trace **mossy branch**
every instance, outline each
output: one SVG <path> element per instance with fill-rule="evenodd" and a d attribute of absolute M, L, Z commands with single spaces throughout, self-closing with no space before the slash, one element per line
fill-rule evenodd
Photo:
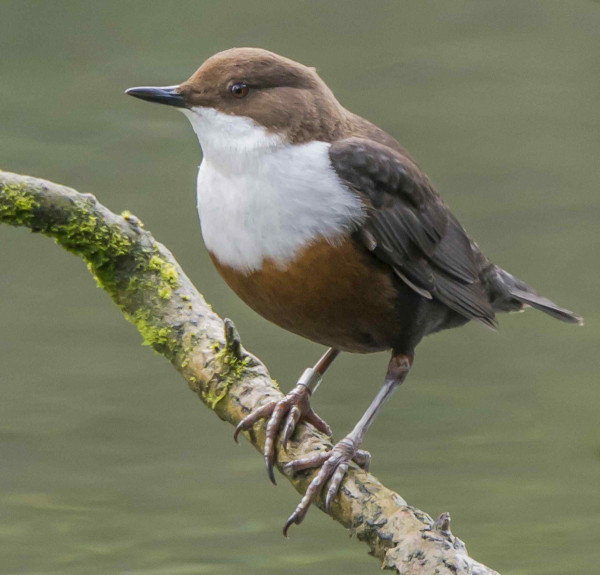
<path fill-rule="evenodd" d="M 138 218 L 127 212 L 117 216 L 97 202 L 95 197 L 46 181 L 0 171 L 0 223 L 25 227 L 53 238 L 66 249 L 83 258 L 100 286 L 108 293 L 129 321 L 137 327 L 145 343 L 166 357 L 183 376 L 194 393 L 223 420 L 235 425 L 254 408 L 282 395 L 262 363 L 242 347 L 232 323 L 217 316 L 192 284 L 170 252 L 153 238 Z M 382 561 L 383 567 L 403 574 L 492 575 L 496 572 L 469 558 L 463 543 L 451 533 L 449 516 L 444 514 L 434 522 L 427 514 L 408 506 L 398 494 L 386 488 L 371 475 L 353 466 L 332 506 L 330 515 L 370 548 L 370 553 Z M 309 425 L 301 425 L 286 452 L 278 451 L 278 465 L 280 472 L 285 462 L 331 448 L 328 438 Z M 260 452 L 264 442 L 264 423 L 260 422 L 246 438 Z M 283 473 L 297 490 L 303 493 L 314 473 L 305 472 L 294 477 Z M 318 506 L 323 510 L 323 502 L 319 499 Z"/>

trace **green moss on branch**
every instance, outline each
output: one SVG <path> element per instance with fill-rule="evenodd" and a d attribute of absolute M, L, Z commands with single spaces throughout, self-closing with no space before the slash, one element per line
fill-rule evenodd
<path fill-rule="evenodd" d="M 2 194 L 0 194 L 0 222 L 15 226 L 22 226 L 27 224 L 33 217 L 33 211 L 37 204 L 32 193 L 24 186 L 17 184 L 7 184 L 2 187 Z"/>
<path fill-rule="evenodd" d="M 60 187 L 61 195 L 50 197 L 49 185 L 43 181 L 30 179 L 26 184 L 14 181 L 2 182 L 0 190 L 0 222 L 28 227 L 34 231 L 53 237 L 57 243 L 67 250 L 83 258 L 99 286 L 106 291 L 119 306 L 128 320 L 136 326 L 142 337 L 143 343 L 173 358 L 179 349 L 177 339 L 171 336 L 173 328 L 165 322 L 160 312 L 163 302 L 172 298 L 174 293 L 179 287 L 179 275 L 175 265 L 164 257 L 157 244 L 148 233 L 143 231 L 141 221 L 128 211 L 120 218 L 97 203 L 94 196 L 79 194 L 67 188 Z"/>
<path fill-rule="evenodd" d="M 215 379 L 208 384 L 203 392 L 203 398 L 208 407 L 214 410 L 217 406 L 227 395 L 232 386 L 243 378 L 249 363 L 249 357 L 240 357 L 228 342 L 223 346 L 216 344 L 213 345 L 214 357 L 214 361 L 217 365 Z"/>

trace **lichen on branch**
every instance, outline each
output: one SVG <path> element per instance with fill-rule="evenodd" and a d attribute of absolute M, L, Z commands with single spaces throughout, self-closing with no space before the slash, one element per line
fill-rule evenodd
<path fill-rule="evenodd" d="M 143 343 L 165 356 L 183 376 L 194 393 L 223 420 L 236 426 L 251 410 L 283 396 L 262 363 L 243 348 L 233 324 L 215 314 L 191 282 L 167 248 L 155 240 L 138 218 L 126 211 L 119 216 L 98 203 L 94 196 L 43 180 L 0 171 L 0 223 L 25 227 L 53 238 L 60 245 L 83 259 L 100 287 L 104 289 L 142 336 Z M 449 515 L 443 514 L 435 522 L 425 513 L 411 507 L 396 493 L 386 488 L 375 477 L 353 465 L 330 509 L 330 515 L 370 548 L 370 553 L 382 561 L 382 567 L 406 575 L 498 575 L 494 571 L 470 558 L 463 543 L 451 533 Z M 282 470 L 286 462 L 332 448 L 329 439 L 309 425 L 301 424 L 292 439 L 287 451 L 278 450 L 278 468 L 299 492 L 303 493 L 316 471 L 309 471 L 293 476 Z M 250 443 L 261 452 L 264 445 L 264 422 L 259 422 L 245 435 Z M 318 499 L 317 506 L 324 510 L 323 500 Z"/>

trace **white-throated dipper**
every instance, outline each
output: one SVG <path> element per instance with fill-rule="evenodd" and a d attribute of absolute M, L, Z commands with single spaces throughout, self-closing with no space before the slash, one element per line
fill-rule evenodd
<path fill-rule="evenodd" d="M 496 312 L 518 311 L 529 305 L 565 322 L 582 323 L 581 318 L 536 293 L 531 287 L 489 261 L 467 234 L 407 151 L 388 133 L 344 108 L 314 69 L 262 49 L 236 48 L 213 55 L 188 80 L 177 86 L 130 88 L 126 93 L 141 99 L 177 107 L 189 118 L 204 153 L 197 180 L 197 199 L 204 242 L 217 269 L 232 289 L 255 311 L 285 329 L 330 348 L 314 366 L 306 370 L 290 394 L 251 413 L 237 426 L 235 437 L 262 418 L 268 418 L 264 455 L 270 479 L 275 482 L 273 469 L 277 436 L 285 447 L 299 421 L 306 421 L 330 436 L 330 428 L 311 408 L 308 400 L 328 367 L 341 351 L 368 353 L 391 349 L 392 354 L 382 388 L 352 431 L 329 451 L 287 464 L 295 471 L 321 466 L 297 508 L 287 521 L 283 531 L 303 520 L 311 503 L 326 485 L 325 504 L 328 509 L 337 493 L 351 460 L 367 468 L 370 454 L 359 449 L 365 433 L 386 400 L 405 379 L 413 362 L 415 348 L 424 336 L 476 320 L 494 329 Z"/>

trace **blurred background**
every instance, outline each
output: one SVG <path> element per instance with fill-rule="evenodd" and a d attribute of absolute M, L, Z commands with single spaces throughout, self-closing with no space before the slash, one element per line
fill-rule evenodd
<path fill-rule="evenodd" d="M 195 210 L 195 175 L 202 154 L 187 120 L 173 109 L 148 105 L 122 95 L 129 86 L 176 84 L 185 79 L 212 53 L 234 46 L 261 46 L 316 67 L 344 105 L 390 131 L 413 153 L 465 226 L 490 258 L 587 320 L 584 328 L 563 324 L 536 312 L 501 317 L 497 335 L 476 324 L 434 336 L 421 344 L 409 382 L 390 401 L 367 436 L 365 447 L 373 453 L 372 472 L 411 503 L 435 516 L 449 510 L 454 533 L 465 541 L 471 554 L 506 575 L 592 573 L 600 561 L 600 471 L 598 257 L 600 122 L 600 4 L 591 1 L 417 2 L 118 1 L 88 2 L 1 1 L 0 169 L 44 177 L 93 194 L 113 211 L 132 210 L 172 252 L 218 313 L 234 318 L 247 348 L 263 359 L 286 390 L 323 349 L 268 324 L 243 305 L 216 274 L 204 249 Z M 231 429 L 203 407 L 167 362 L 152 352 L 89 275 L 83 263 L 47 240 L 20 229 L 0 227 L 0 573 L 57 574 L 337 574 L 377 572 L 377 563 L 339 526 L 315 509 L 286 541 L 280 530 L 299 497 L 284 481 L 276 489 L 268 483 L 261 457 L 244 443 L 234 446 Z M 353 426 L 381 384 L 388 356 L 344 356 L 330 372 L 313 403 L 340 439 Z"/>

